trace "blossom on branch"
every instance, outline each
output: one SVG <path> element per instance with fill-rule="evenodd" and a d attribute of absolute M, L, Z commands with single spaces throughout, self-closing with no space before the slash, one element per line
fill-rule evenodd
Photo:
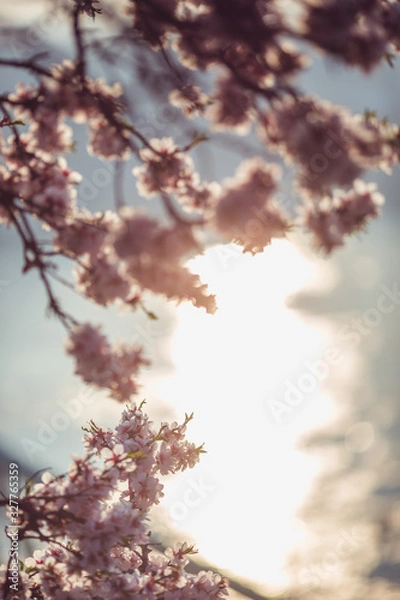
<path fill-rule="evenodd" d="M 153 550 L 148 524 L 148 511 L 163 495 L 163 486 L 159 479 L 161 473 L 173 472 L 195 465 L 202 450 L 187 442 L 184 435 L 190 416 L 180 425 L 163 423 L 158 431 L 138 406 L 131 404 L 124 410 L 119 424 L 113 429 L 104 429 L 91 421 L 85 430 L 84 441 L 87 452 L 82 458 L 75 458 L 66 474 L 59 477 L 44 472 L 41 482 L 30 487 L 20 500 L 20 539 L 27 537 L 47 540 L 47 547 L 37 551 L 24 562 L 20 582 L 24 591 L 34 597 L 64 598 L 77 600 L 110 597 L 119 600 L 129 597 L 184 599 L 222 598 L 226 593 L 227 581 L 217 574 L 201 571 L 196 576 L 184 570 L 194 548 L 183 543 L 167 549 L 164 554 Z"/>
<path fill-rule="evenodd" d="M 269 165 L 263 162 L 262 159 L 257 158 L 248 160 L 242 163 L 235 177 L 226 183 L 216 205 L 215 212 L 215 228 L 227 239 L 237 241 L 247 251 L 254 253 L 260 252 L 270 243 L 272 238 L 284 236 L 288 228 L 288 218 L 273 197 L 278 185 L 280 170 L 276 165 Z"/>
<path fill-rule="evenodd" d="M 135 346 L 130 347 L 124 344 L 114 348 L 110 345 L 106 337 L 100 333 L 100 329 L 89 324 L 84 324 L 73 329 L 70 334 L 66 348 L 67 353 L 74 357 L 76 362 L 75 373 L 81 377 L 85 382 L 98 388 L 108 390 L 110 396 L 120 402 L 128 402 L 138 391 L 138 386 L 136 378 L 141 367 L 149 364 L 142 354 L 142 348 Z"/>
<path fill-rule="evenodd" d="M 144 164 L 133 169 L 133 173 L 137 179 L 137 187 L 140 194 L 145 197 L 151 197 L 162 192 L 168 193 L 177 191 L 181 188 L 184 188 L 192 183 L 194 178 L 193 165 L 191 158 L 179 150 L 174 143 L 172 138 L 165 138 L 161 139 L 151 139 L 149 142 L 150 147 L 140 150 L 140 156 Z"/>
<path fill-rule="evenodd" d="M 356 180 L 353 189 L 347 192 L 336 191 L 332 198 L 327 197 L 318 203 L 307 202 L 300 211 L 300 222 L 307 231 L 311 231 L 316 247 L 328 255 L 334 248 L 342 246 L 349 235 L 364 228 L 368 220 L 379 216 L 380 208 L 384 202 L 383 196 L 377 192 L 375 184 L 366 184 L 360 180 Z"/>
<path fill-rule="evenodd" d="M 183 262 L 199 249 L 198 243 L 189 227 L 179 223 L 175 226 L 165 227 L 149 217 L 126 208 L 121 215 L 121 221 L 113 227 L 113 247 L 117 256 L 124 261 L 126 272 L 140 287 L 179 301 L 188 300 L 196 306 L 203 307 L 210 313 L 215 311 L 215 297 L 208 293 L 206 285 L 201 282 L 198 276 L 190 272 Z"/>
<path fill-rule="evenodd" d="M 169 101 L 171 105 L 180 108 L 189 119 L 198 114 L 203 115 L 206 107 L 211 101 L 207 95 L 203 93 L 198 86 L 190 85 L 186 85 L 179 89 L 173 90 L 169 95 Z"/>
<path fill-rule="evenodd" d="M 213 102 L 208 111 L 207 115 L 215 130 L 233 130 L 242 135 L 248 133 L 251 121 L 251 109 L 254 103 L 251 93 L 242 88 L 233 78 L 228 76 L 220 79 L 217 84 L 217 89 L 213 98 Z"/>

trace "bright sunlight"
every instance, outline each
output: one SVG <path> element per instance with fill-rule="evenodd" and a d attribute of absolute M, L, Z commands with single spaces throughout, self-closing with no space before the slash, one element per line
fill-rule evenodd
<path fill-rule="evenodd" d="M 287 379 L 294 383 L 304 370 L 304 360 L 319 359 L 325 343 L 324 334 L 287 307 L 287 299 L 299 289 L 333 286 L 334 270 L 310 261 L 287 241 L 277 241 L 263 253 L 254 257 L 242 254 L 236 246 L 216 246 L 189 263 L 192 270 L 209 282 L 210 288 L 217 295 L 218 311 L 212 317 L 188 305 L 179 305 L 177 326 L 170 343 L 170 357 L 175 371 L 150 385 L 154 394 L 166 399 L 177 414 L 193 411 L 195 415 L 187 435 L 197 443 L 205 442 L 206 453 L 196 468 L 167 482 L 164 502 L 171 525 L 191 536 L 203 555 L 220 568 L 268 587 L 268 593 L 278 592 L 288 584 L 285 562 L 291 549 L 304 538 L 304 525 L 296 515 L 318 469 L 318 464 L 297 449 L 299 434 L 332 417 L 333 410 L 329 397 L 325 397 L 318 388 L 306 395 L 302 402 L 279 420 L 269 408 L 269 399 L 281 400 Z"/>

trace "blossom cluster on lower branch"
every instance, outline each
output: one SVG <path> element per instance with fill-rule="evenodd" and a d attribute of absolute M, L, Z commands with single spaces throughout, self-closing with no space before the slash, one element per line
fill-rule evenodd
<path fill-rule="evenodd" d="M 163 554 L 152 549 L 147 522 L 150 508 L 159 502 L 163 494 L 163 487 L 158 476 L 195 466 L 203 449 L 185 440 L 186 425 L 194 415 L 186 415 L 184 423 L 162 423 L 157 431 L 143 411 L 142 406 L 130 405 L 123 411 L 121 419 L 115 429 L 101 428 L 91 421 L 84 435 L 85 456 L 74 459 L 67 473 L 61 476 L 44 473 L 40 483 L 25 487 L 19 505 L 19 539 L 33 539 L 43 543 L 43 548 L 34 552 L 33 557 L 26 559 L 21 574 L 21 582 L 26 598 L 57 600 L 93 600 L 97 598 L 163 600 L 222 598 L 227 592 L 227 581 L 217 574 L 203 571 L 195 575 L 184 570 L 194 549 L 183 543 L 167 550 Z M 13 597 L 4 578 L 3 585 L 5 599 Z M 4 566 L 3 575 L 8 575 Z"/>

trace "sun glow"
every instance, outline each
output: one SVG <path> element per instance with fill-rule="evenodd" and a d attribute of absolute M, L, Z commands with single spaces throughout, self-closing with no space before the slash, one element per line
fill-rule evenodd
<path fill-rule="evenodd" d="M 285 301 L 292 294 L 318 278 L 315 262 L 311 263 L 292 245 L 285 241 L 277 241 L 262 254 L 254 256 L 244 255 L 234 246 L 216 246 L 189 263 L 190 269 L 199 274 L 217 296 L 218 312 L 213 316 L 187 305 L 177 307 L 177 326 L 170 343 L 170 358 L 174 365 L 174 372 L 150 384 L 155 393 L 171 404 L 177 416 L 194 411 L 195 417 L 189 427 L 188 438 L 198 443 L 204 442 L 207 451 L 196 468 L 166 482 L 164 504 L 174 526 L 192 537 L 203 556 L 220 568 L 268 587 L 269 593 L 283 589 L 288 583 L 285 565 L 289 552 L 304 534 L 304 527 L 296 514 L 319 466 L 296 448 L 301 432 L 309 429 L 332 413 L 330 402 L 317 389 L 279 423 L 269 409 L 268 399 L 281 399 L 283 382 L 301 372 L 303 360 L 320 357 L 324 342 L 323 334 L 286 306 Z M 324 274 L 329 269 L 324 263 Z"/>

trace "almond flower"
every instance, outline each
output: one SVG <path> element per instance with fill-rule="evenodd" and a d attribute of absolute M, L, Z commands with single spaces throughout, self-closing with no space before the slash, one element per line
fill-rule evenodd
<path fill-rule="evenodd" d="M 208 110 L 206 115 L 211 122 L 213 127 L 216 131 L 226 131 L 233 130 L 237 133 L 243 135 L 249 132 L 251 121 L 251 110 L 254 104 L 254 100 L 251 93 L 236 83 L 233 77 L 226 76 L 218 80 L 212 104 Z"/>
<path fill-rule="evenodd" d="M 135 346 L 129 346 L 122 344 L 116 347 L 112 347 L 105 336 L 101 333 L 99 328 L 86 323 L 75 327 L 70 333 L 66 348 L 67 353 L 74 357 L 76 364 L 75 373 L 81 377 L 87 383 L 97 387 L 107 389 L 112 397 L 121 402 L 125 402 L 138 392 L 136 378 L 140 367 L 149 363 L 142 357 L 142 348 Z"/>
<path fill-rule="evenodd" d="M 150 148 L 145 148 L 140 151 L 140 156 L 144 164 L 133 169 L 133 173 L 137 178 L 137 187 L 139 194 L 145 197 L 151 197 L 158 194 L 162 191 L 168 193 L 174 192 L 188 185 L 192 184 L 194 180 L 193 163 L 190 157 L 185 154 L 178 149 L 171 138 L 164 138 L 160 139 L 154 138 L 149 141 Z"/>
<path fill-rule="evenodd" d="M 383 196 L 377 192 L 375 184 L 367 184 L 360 180 L 356 180 L 353 189 L 347 192 L 336 192 L 332 198 L 325 198 L 317 204 L 309 202 L 300 210 L 300 222 L 306 230 L 311 232 L 313 237 L 315 246 L 327 254 L 331 253 L 333 249 L 343 245 L 346 238 L 354 232 L 364 228 L 368 220 L 379 216 L 380 208 L 384 202 Z"/>
<path fill-rule="evenodd" d="M 234 178 L 226 181 L 216 205 L 214 221 L 217 232 L 227 239 L 237 241 L 245 250 L 253 253 L 260 252 L 270 243 L 273 237 L 283 237 L 288 227 L 287 216 L 272 197 L 277 187 L 280 170 L 276 165 L 268 165 L 260 157 L 242 162 Z"/>

